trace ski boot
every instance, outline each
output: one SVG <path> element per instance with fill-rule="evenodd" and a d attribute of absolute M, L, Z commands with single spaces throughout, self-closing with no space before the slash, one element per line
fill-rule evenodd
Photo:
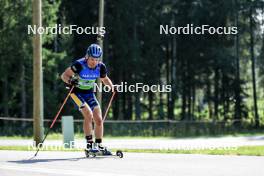
<path fill-rule="evenodd" d="M 85 152 L 86 157 L 89 157 L 90 155 L 94 157 L 98 154 L 96 153 L 99 153 L 100 152 L 98 148 L 96 147 L 94 147 L 94 143 L 88 143 L 86 147 Z"/>
<path fill-rule="evenodd" d="M 99 143 L 95 145 L 99 146 L 98 147 L 98 149 L 102 154 L 102 155 L 106 156 L 104 155 L 112 155 L 112 152 L 111 151 L 107 149 L 108 148 L 104 146 L 100 143 Z"/>
<path fill-rule="evenodd" d="M 123 152 L 119 150 L 115 152 L 117 153 L 115 155 L 111 154 L 113 153 L 105 147 L 100 144 L 96 143 L 92 148 L 89 148 L 85 149 L 85 154 L 87 158 L 91 156 L 94 157 L 99 156 L 116 156 L 120 158 L 123 158 Z"/>
<path fill-rule="evenodd" d="M 100 152 L 102 155 L 102 156 L 116 156 L 120 158 L 123 158 L 123 152 L 121 150 L 117 150 L 115 155 L 109 150 L 108 151 L 107 147 L 103 146 L 100 142 L 100 144 L 98 144 L 98 148 Z"/>

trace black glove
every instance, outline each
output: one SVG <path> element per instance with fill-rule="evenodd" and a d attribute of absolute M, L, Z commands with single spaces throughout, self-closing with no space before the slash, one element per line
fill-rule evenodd
<path fill-rule="evenodd" d="M 77 86 L 79 83 L 79 78 L 75 76 L 72 76 L 69 81 L 69 84 L 73 86 Z"/>
<path fill-rule="evenodd" d="M 65 83 L 65 88 L 67 89 L 71 89 L 72 85 L 68 83 Z"/>

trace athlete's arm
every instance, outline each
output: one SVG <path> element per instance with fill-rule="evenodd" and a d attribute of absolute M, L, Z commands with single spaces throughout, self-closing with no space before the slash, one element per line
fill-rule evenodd
<path fill-rule="evenodd" d="M 70 82 L 70 80 L 74 75 L 79 73 L 82 69 L 82 68 L 81 64 L 77 61 L 75 61 L 71 66 L 67 68 L 63 74 L 62 73 L 61 78 L 65 83 L 69 84 Z"/>
<path fill-rule="evenodd" d="M 113 84 L 111 80 L 107 75 L 107 71 L 106 66 L 102 63 L 101 62 L 100 73 L 100 80 L 102 81 L 104 85 L 110 86 L 113 91 L 114 91 L 114 89 Z"/>
<path fill-rule="evenodd" d="M 107 85 L 111 87 L 113 91 L 114 89 L 113 84 L 111 80 L 108 76 L 103 77 L 105 78 L 100 78 L 100 80 L 104 83 L 102 84 Z"/>
<path fill-rule="evenodd" d="M 71 78 L 74 74 L 74 73 L 71 68 L 72 67 L 69 67 L 62 73 L 61 78 L 65 83 L 69 84 L 69 82 Z"/>

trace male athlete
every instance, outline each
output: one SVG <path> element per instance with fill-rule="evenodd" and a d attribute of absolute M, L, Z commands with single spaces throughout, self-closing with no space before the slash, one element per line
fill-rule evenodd
<path fill-rule="evenodd" d="M 81 58 L 77 60 L 69 67 L 65 71 L 61 76 L 61 79 L 67 84 L 69 84 L 74 87 L 71 97 L 73 101 L 77 106 L 79 110 L 82 114 L 84 118 L 83 129 L 87 143 L 86 149 L 88 151 L 94 147 L 103 152 L 110 155 L 112 153 L 102 146 L 103 130 L 103 126 L 102 115 L 100 107 L 93 91 L 94 85 L 97 78 L 100 78 L 104 85 L 110 86 L 114 91 L 112 82 L 107 75 L 106 66 L 101 62 L 99 60 L 102 54 L 102 50 L 100 46 L 96 44 L 91 44 L 87 49 L 85 57 Z M 95 145 L 93 142 L 93 128 L 92 123 L 94 120 L 95 126 L 94 132 L 95 138 Z"/>

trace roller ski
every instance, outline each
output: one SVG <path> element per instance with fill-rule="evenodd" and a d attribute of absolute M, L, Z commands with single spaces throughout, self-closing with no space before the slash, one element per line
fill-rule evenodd
<path fill-rule="evenodd" d="M 123 152 L 119 150 L 117 151 L 116 151 L 115 155 L 109 150 L 105 147 L 101 146 L 96 147 L 90 148 L 85 149 L 85 154 L 88 159 L 91 155 L 91 157 L 102 156 L 115 156 L 121 158 L 123 158 Z"/>

